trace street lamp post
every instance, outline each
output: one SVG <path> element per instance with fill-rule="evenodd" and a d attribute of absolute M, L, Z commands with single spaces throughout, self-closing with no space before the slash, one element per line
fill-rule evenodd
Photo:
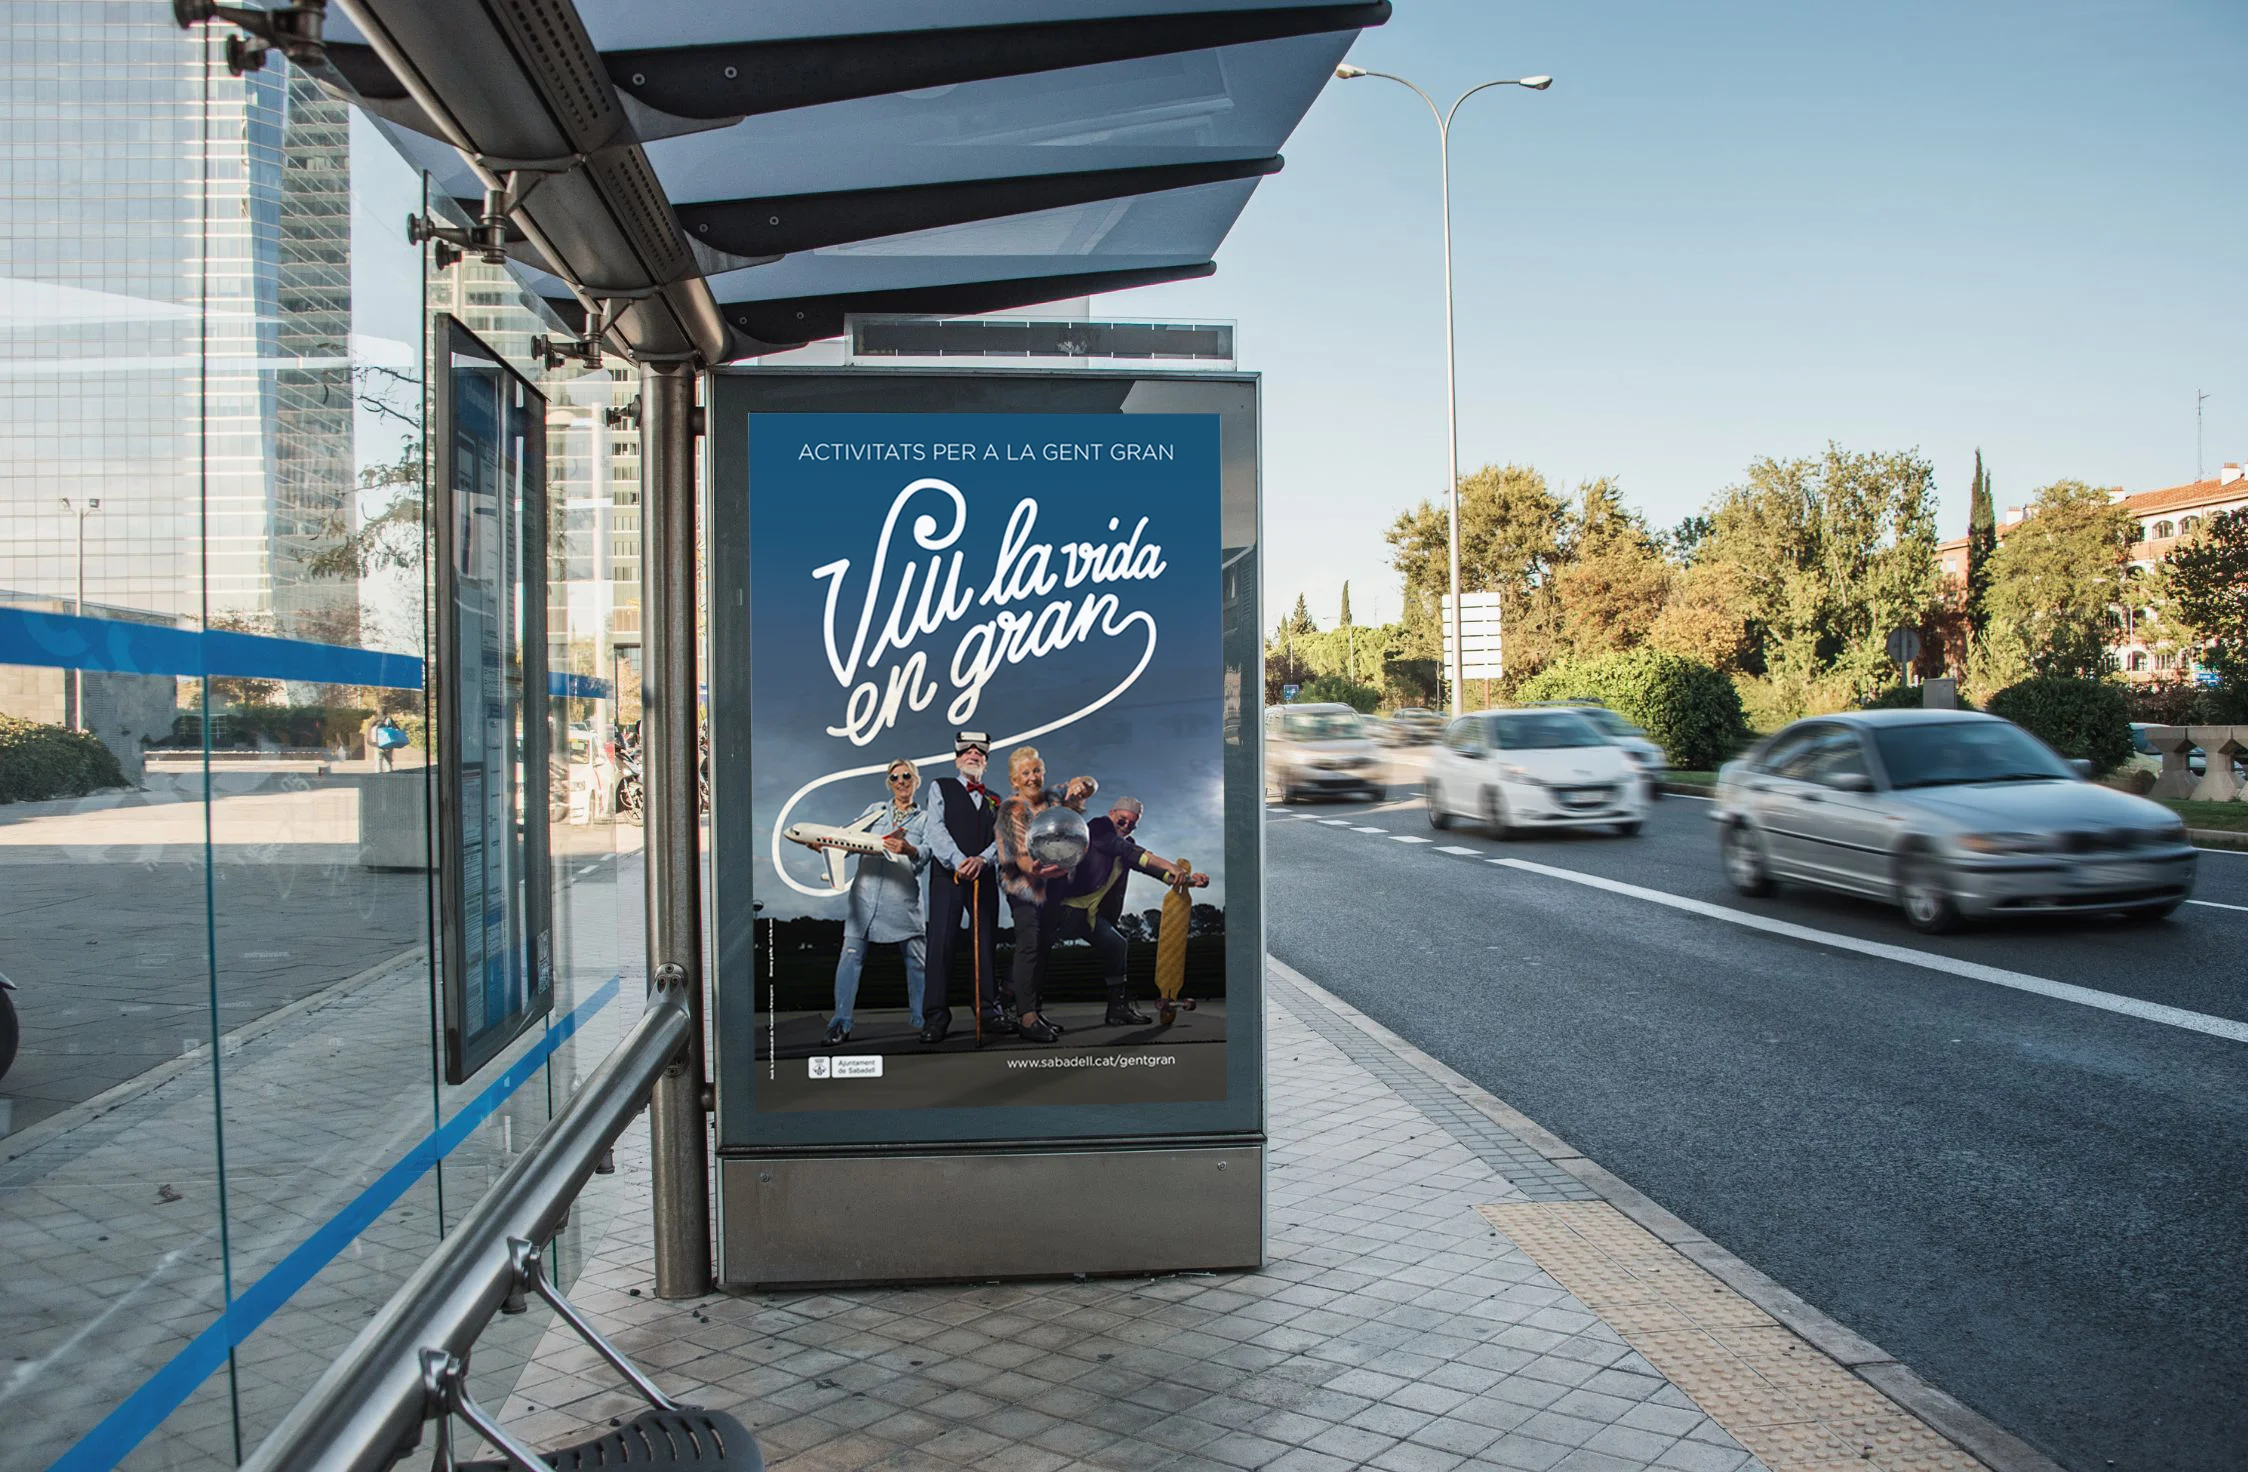
<path fill-rule="evenodd" d="M 85 591 L 85 524 L 87 517 L 98 511 L 101 503 L 99 498 L 90 498 L 83 507 L 76 507 L 68 496 L 60 497 L 62 508 L 77 515 L 76 576 L 73 614 L 82 617 Z M 73 666 L 73 713 L 72 730 L 87 731 L 83 701 L 83 666 Z"/>
<path fill-rule="evenodd" d="M 1345 64 L 1337 66 L 1334 75 L 1342 81 L 1375 76 L 1410 88 L 1429 108 L 1439 127 L 1443 236 L 1448 446 L 1448 536 L 1451 639 L 1450 677 L 1452 714 L 1459 715 L 1464 709 L 1464 643 L 1461 599 L 1455 325 L 1449 173 L 1449 129 L 1461 105 L 1476 93 L 1496 87 L 1518 86 L 1543 92 L 1553 84 L 1550 76 L 1490 80 L 1464 91 L 1447 110 L 1440 110 L 1428 92 L 1401 76 Z"/>

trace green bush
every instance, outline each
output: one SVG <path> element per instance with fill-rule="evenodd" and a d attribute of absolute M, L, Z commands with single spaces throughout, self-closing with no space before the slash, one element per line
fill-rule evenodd
<path fill-rule="evenodd" d="M 1740 697 L 1732 681 L 1713 667 L 1676 655 L 1641 649 L 1585 661 L 1565 662 L 1545 668 L 1515 691 L 1520 702 L 1574 698 L 1596 698 L 1642 728 L 1664 749 L 1673 768 L 1708 770 L 1731 758 L 1750 736 Z"/>
<path fill-rule="evenodd" d="M 1340 674 L 1325 674 L 1314 678 L 1300 687 L 1297 703 L 1346 703 L 1362 714 L 1371 713 L 1380 702 L 1382 692 L 1375 686 L 1354 682 Z"/>
<path fill-rule="evenodd" d="M 1921 690 L 1917 687 L 1898 685 L 1888 688 L 1869 699 L 1860 702 L 1859 710 L 1919 709 L 1924 704 Z"/>
<path fill-rule="evenodd" d="M 2208 715 L 2211 692 L 2182 679 L 2156 681 L 2126 686 L 2125 695 L 2130 719 L 2157 725 L 2215 724 Z"/>
<path fill-rule="evenodd" d="M 128 785 L 116 757 L 96 736 L 0 714 L 0 802 L 33 801 L 72 796 Z"/>
<path fill-rule="evenodd" d="M 1990 698 L 1986 710 L 2025 728 L 2068 759 L 2089 759 L 2098 773 L 2112 772 L 2130 759 L 2133 749 L 2129 732 L 2130 707 L 2121 687 L 2102 680 L 2059 675 L 2036 676 L 1999 691 Z"/>

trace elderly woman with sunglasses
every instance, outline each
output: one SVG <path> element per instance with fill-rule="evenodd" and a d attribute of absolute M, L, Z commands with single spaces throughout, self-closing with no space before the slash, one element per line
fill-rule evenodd
<path fill-rule="evenodd" d="M 859 819 L 876 818 L 870 832 L 882 841 L 886 854 L 859 856 L 849 894 L 844 939 L 835 974 L 835 1010 L 824 1044 L 837 1047 L 851 1039 L 853 1010 L 868 945 L 894 942 L 900 947 L 905 966 L 911 1027 L 917 1032 L 923 1027 L 926 927 L 921 875 L 929 860 L 925 810 L 916 804 L 920 773 L 912 760 L 898 759 L 887 767 L 888 800 L 870 805 Z"/>

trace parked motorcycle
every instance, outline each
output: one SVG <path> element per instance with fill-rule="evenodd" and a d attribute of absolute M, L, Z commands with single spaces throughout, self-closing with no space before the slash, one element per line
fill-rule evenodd
<path fill-rule="evenodd" d="M 638 723 L 619 728 L 612 755 L 619 773 L 612 796 L 612 809 L 618 820 L 640 827 L 645 821 L 645 797 Z"/>

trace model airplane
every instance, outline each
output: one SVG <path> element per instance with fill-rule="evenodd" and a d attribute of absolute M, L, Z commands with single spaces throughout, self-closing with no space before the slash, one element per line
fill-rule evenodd
<path fill-rule="evenodd" d="M 845 867 L 845 854 L 891 857 L 882 837 L 871 830 L 886 815 L 875 811 L 847 825 L 831 825 L 809 822 L 794 823 L 782 831 L 786 839 L 820 851 L 825 860 L 830 887 L 839 893 L 847 888 L 849 882 Z"/>

